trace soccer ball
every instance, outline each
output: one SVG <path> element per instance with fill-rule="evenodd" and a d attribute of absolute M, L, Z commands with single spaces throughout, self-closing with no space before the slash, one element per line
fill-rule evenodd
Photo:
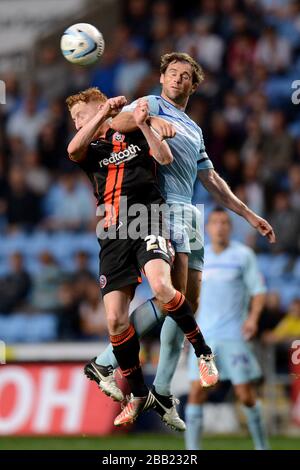
<path fill-rule="evenodd" d="M 62 53 L 69 62 L 83 66 L 95 63 L 104 52 L 105 45 L 103 37 L 100 31 L 95 27 L 86 23 L 78 23 L 67 28 L 62 36 L 60 45 Z"/>

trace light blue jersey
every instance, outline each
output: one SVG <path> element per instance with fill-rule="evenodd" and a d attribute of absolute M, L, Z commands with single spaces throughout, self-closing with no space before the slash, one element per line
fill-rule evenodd
<path fill-rule="evenodd" d="M 197 176 L 197 171 L 207 169 L 212 169 L 213 165 L 206 152 L 201 128 L 183 112 L 178 109 L 160 96 L 149 95 L 145 97 L 148 101 L 149 105 L 149 111 L 151 116 L 158 116 L 172 123 L 176 129 L 176 137 L 167 140 L 173 155 L 174 159 L 173 163 L 169 165 L 158 165 L 158 173 L 160 188 L 164 197 L 168 203 L 179 202 L 191 204 L 194 184 Z M 123 111 L 133 111 L 136 105 L 137 101 L 123 108 Z"/>
<path fill-rule="evenodd" d="M 198 322 L 203 333 L 209 344 L 209 339 L 220 340 L 243 340 L 242 331 L 242 324 L 246 317 L 248 310 L 250 297 L 262 293 L 266 291 L 262 277 L 258 269 L 255 256 L 251 249 L 240 243 L 231 241 L 228 247 L 220 253 L 215 253 L 211 245 L 206 247 L 201 293 L 201 297 L 198 318 Z"/>

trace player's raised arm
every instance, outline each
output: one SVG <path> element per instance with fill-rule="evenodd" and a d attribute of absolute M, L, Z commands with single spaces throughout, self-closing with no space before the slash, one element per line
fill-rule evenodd
<path fill-rule="evenodd" d="M 130 111 L 123 111 L 119 114 L 111 121 L 110 125 L 113 129 L 122 133 L 132 132 L 138 129 L 134 115 L 134 110 Z M 171 138 L 175 136 L 176 132 L 175 127 L 169 122 L 164 119 L 160 118 L 156 116 L 147 116 L 147 123 L 158 133 L 161 138 Z"/>
<path fill-rule="evenodd" d="M 142 131 L 146 139 L 151 150 L 153 156 L 159 163 L 163 165 L 171 163 L 173 160 L 173 156 L 167 143 L 159 138 L 155 134 L 147 122 L 147 119 L 149 115 L 149 111 L 148 102 L 141 98 L 138 102 L 133 114 L 134 119 L 138 128 Z"/>
<path fill-rule="evenodd" d="M 273 229 L 267 221 L 256 214 L 236 196 L 235 196 L 226 182 L 220 177 L 216 171 L 212 169 L 202 170 L 198 172 L 198 177 L 203 185 L 213 196 L 218 203 L 236 213 L 246 219 L 250 225 L 251 225 L 263 236 L 267 236 L 269 243 L 274 243 L 276 239 Z"/>
<path fill-rule="evenodd" d="M 114 117 L 122 108 L 126 103 L 126 98 L 122 96 L 117 97 L 106 100 L 103 104 L 98 105 L 94 112 L 95 114 L 86 122 L 85 117 L 81 118 L 85 111 L 80 108 L 81 102 L 74 105 L 70 111 L 73 120 L 78 131 L 69 144 L 67 149 L 70 159 L 76 161 L 80 161 L 84 159 L 89 145 L 95 138 L 100 126 L 110 117 Z"/>

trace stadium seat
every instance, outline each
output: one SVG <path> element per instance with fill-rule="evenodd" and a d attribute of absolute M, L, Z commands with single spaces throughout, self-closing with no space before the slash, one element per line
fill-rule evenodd
<path fill-rule="evenodd" d="M 52 341 L 57 339 L 57 324 L 56 315 L 48 313 L 35 314 L 31 315 L 26 313 L 16 313 L 8 316 L 0 315 L 0 323 L 1 339 L 8 344 L 18 342 L 30 342 L 34 343 L 39 342 Z"/>
<path fill-rule="evenodd" d="M 288 263 L 290 259 L 289 255 L 285 254 L 272 255 L 270 254 L 259 254 L 257 258 L 259 267 L 262 273 L 266 279 L 271 278 L 279 278 L 285 275 L 285 271 L 287 268 Z"/>

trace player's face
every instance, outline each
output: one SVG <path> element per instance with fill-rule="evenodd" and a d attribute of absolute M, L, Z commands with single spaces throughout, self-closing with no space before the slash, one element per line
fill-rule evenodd
<path fill-rule="evenodd" d="M 71 109 L 71 116 L 77 131 L 79 130 L 86 124 L 96 115 L 100 108 L 100 104 L 96 101 L 92 101 L 88 103 L 82 102 L 84 101 L 80 101 L 77 103 L 73 105 Z"/>
<path fill-rule="evenodd" d="M 229 242 L 231 231 L 231 224 L 229 216 L 226 212 L 213 212 L 209 217 L 207 227 L 207 231 L 209 235 L 212 244 L 216 243 L 217 244 L 226 244 Z"/>
<path fill-rule="evenodd" d="M 160 78 L 160 82 L 162 85 L 162 95 L 176 103 L 182 103 L 183 101 L 188 99 L 190 95 L 194 92 L 197 86 L 193 84 L 193 72 L 192 68 L 190 64 L 186 62 L 182 62 L 174 61 L 169 64 L 164 74 L 162 74 Z"/>

